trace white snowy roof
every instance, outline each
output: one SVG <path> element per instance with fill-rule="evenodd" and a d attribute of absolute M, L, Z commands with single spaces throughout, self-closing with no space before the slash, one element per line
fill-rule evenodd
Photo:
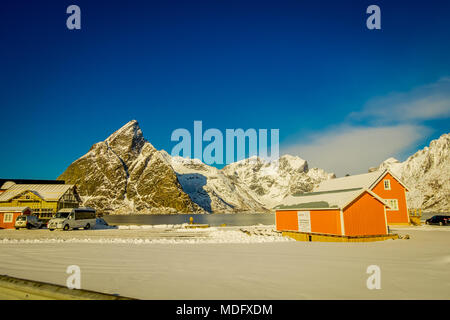
<path fill-rule="evenodd" d="M 328 191 L 337 190 L 357 188 L 372 189 L 373 186 L 387 173 L 391 174 L 396 180 L 406 188 L 406 186 L 393 174 L 388 170 L 380 170 L 372 172 L 369 173 L 349 176 L 345 177 L 326 180 L 322 181 L 314 190 L 316 192 Z"/>
<path fill-rule="evenodd" d="M 23 212 L 27 209 L 32 210 L 28 207 L 0 207 L 0 212 Z"/>
<path fill-rule="evenodd" d="M 14 185 L 15 183 L 12 181 L 6 181 L 0 188 L 1 189 L 7 189 Z"/>
<path fill-rule="evenodd" d="M 354 188 L 350 189 L 327 191 L 306 193 L 298 195 L 292 195 L 285 198 L 279 206 L 275 207 L 275 209 L 287 210 L 292 209 L 343 209 L 354 200 L 359 197 L 362 193 L 367 192 L 381 202 L 386 205 L 382 199 L 368 189 L 360 188 Z"/>
<path fill-rule="evenodd" d="M 0 194 L 0 201 L 8 201 L 20 194 L 26 191 L 32 192 L 47 201 L 56 201 L 67 192 L 67 190 L 71 189 L 74 185 L 59 184 L 15 184 Z"/>

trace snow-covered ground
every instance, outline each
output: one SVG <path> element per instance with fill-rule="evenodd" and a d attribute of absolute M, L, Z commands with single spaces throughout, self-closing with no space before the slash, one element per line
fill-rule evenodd
<path fill-rule="evenodd" d="M 54 231 L 52 232 L 46 229 L 34 230 L 0 230 L 0 244 L 19 243 L 92 243 L 112 243 L 145 244 L 167 243 L 174 244 L 205 243 L 250 243 L 279 242 L 294 241 L 289 238 L 284 237 L 278 232 L 274 231 L 274 226 L 221 227 L 197 228 L 193 229 L 184 227 L 188 224 L 182 225 L 126 225 L 115 227 L 103 227 L 102 229 L 92 230 Z"/>
<path fill-rule="evenodd" d="M 43 230 L 0 230 L 0 274 L 65 285 L 68 276 L 65 272 L 68 265 L 80 265 L 82 288 L 144 299 L 450 299 L 450 227 L 431 226 L 400 228 L 394 230 L 402 235 L 409 234 L 410 240 L 392 240 L 368 243 L 341 243 L 299 242 L 283 239 L 264 226 L 242 227 L 249 235 L 236 228 L 181 229 L 176 226 L 140 227 L 135 226 L 119 229 L 62 232 Z M 381 290 L 367 290 L 366 281 L 369 276 L 366 272 L 368 265 L 378 265 L 381 270 Z"/>

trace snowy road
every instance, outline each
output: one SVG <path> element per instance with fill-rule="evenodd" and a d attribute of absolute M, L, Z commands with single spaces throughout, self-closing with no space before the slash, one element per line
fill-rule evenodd
<path fill-rule="evenodd" d="M 0 242 L 0 273 L 18 277 L 65 285 L 67 265 L 79 265 L 82 273 L 81 288 L 145 299 L 450 299 L 450 228 L 403 228 L 398 233 L 411 235 L 411 240 L 393 240 L 369 243 L 317 243 L 288 241 L 284 242 L 248 243 L 180 243 L 175 244 L 135 242 L 114 243 L 84 242 L 53 242 L 48 240 L 35 243 Z M 366 272 L 367 267 L 374 264 L 381 268 L 381 290 L 367 290 L 366 281 L 369 276 Z M 104 236 L 120 235 L 124 239 L 137 239 L 138 235 L 149 238 L 149 232 L 162 232 L 155 230 L 102 230 Z M 73 238 L 76 233 L 82 240 L 84 231 L 59 233 Z M 1 230 L 0 239 L 5 239 L 5 233 L 19 235 L 14 231 Z M 49 234 L 47 230 L 36 230 L 35 233 Z M 95 240 L 94 233 L 99 234 L 100 230 L 88 235 Z M 205 236 L 209 231 L 197 231 Z"/>

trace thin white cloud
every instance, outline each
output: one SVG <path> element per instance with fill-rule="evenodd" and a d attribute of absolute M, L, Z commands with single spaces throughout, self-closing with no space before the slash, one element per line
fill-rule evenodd
<path fill-rule="evenodd" d="M 441 118 L 446 118 L 450 117 L 450 78 L 443 78 L 436 82 L 413 89 L 409 92 L 397 93 L 393 93 L 381 98 L 376 98 L 369 101 L 360 112 L 351 113 L 350 118 L 354 120 L 358 120 L 362 119 L 376 123 L 394 123 L 417 122 Z"/>
<path fill-rule="evenodd" d="M 382 97 L 374 98 L 364 105 L 361 111 L 351 113 L 345 122 L 314 135 L 307 136 L 295 143 L 285 144 L 281 147 L 281 154 L 288 154 L 297 155 L 307 160 L 311 166 L 316 166 L 335 173 L 339 176 L 367 172 L 369 167 L 377 166 L 383 161 L 390 157 L 402 158 L 406 153 L 411 151 L 431 133 L 432 129 L 424 124 L 427 120 L 450 118 L 450 78 L 446 77 L 434 83 L 418 87 L 408 92 L 392 93 Z"/>
<path fill-rule="evenodd" d="M 363 173 L 367 172 L 369 167 L 373 166 L 377 166 L 383 161 L 392 156 L 397 157 L 420 141 L 423 137 L 429 133 L 429 129 L 419 125 L 408 124 L 406 125 L 401 125 L 378 127 L 367 127 L 347 126 L 331 129 L 325 132 L 309 137 L 306 143 L 293 144 L 285 146 L 281 151 L 282 154 L 286 154 L 297 155 L 307 160 L 311 167 L 317 167 L 322 168 L 329 172 L 335 172 L 337 176 L 342 176 L 348 173 L 351 174 Z"/>

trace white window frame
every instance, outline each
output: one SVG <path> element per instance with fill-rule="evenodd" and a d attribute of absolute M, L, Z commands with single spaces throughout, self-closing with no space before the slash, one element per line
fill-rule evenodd
<path fill-rule="evenodd" d="M 390 207 L 385 208 L 387 209 L 385 210 L 392 211 L 398 211 L 399 209 L 398 203 L 398 199 L 385 199 L 386 204 Z"/>
<path fill-rule="evenodd" d="M 4 213 L 3 222 L 4 223 L 11 223 L 13 222 L 14 214 L 12 213 Z"/>
<path fill-rule="evenodd" d="M 385 179 L 384 181 L 383 179 L 384 190 L 391 190 L 391 186 L 390 179 Z M 388 183 L 388 187 L 386 187 L 386 182 Z"/>

